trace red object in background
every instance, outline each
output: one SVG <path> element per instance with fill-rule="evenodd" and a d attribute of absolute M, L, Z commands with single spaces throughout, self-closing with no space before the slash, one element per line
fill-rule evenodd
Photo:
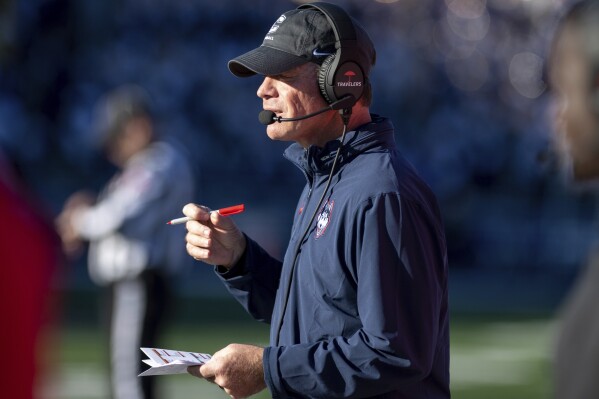
<path fill-rule="evenodd" d="M 43 357 L 45 353 L 43 332 L 49 324 L 52 307 L 51 283 L 59 258 L 59 243 L 58 238 L 51 225 L 38 214 L 23 196 L 0 179 L 0 257 L 0 316 L 2 320 L 0 331 L 0 342 L 2 354 L 0 365 L 0 382 L 3 398 L 20 399 L 30 399 L 35 397 L 36 384 L 39 380 Z"/>

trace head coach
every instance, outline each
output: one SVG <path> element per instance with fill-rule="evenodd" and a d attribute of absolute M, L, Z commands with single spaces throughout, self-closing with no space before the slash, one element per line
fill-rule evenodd
<path fill-rule="evenodd" d="M 200 205 L 187 204 L 182 212 L 194 220 L 187 222 L 187 253 L 211 265 L 228 290 L 255 319 L 271 324 L 270 345 L 264 348 L 234 343 L 215 353 L 211 361 L 200 367 L 191 367 L 188 372 L 219 384 L 232 398 L 243 398 L 267 388 L 273 398 L 449 398 L 449 332 L 447 286 L 447 257 L 443 223 L 435 196 L 396 147 L 392 122 L 386 118 L 370 113 L 371 89 L 369 78 L 376 56 L 374 46 L 364 29 L 340 7 L 326 3 L 305 4 L 280 16 L 268 31 L 261 46 L 228 62 L 229 71 L 240 77 L 259 75 L 264 78 L 256 93 L 264 105 L 259 117 L 271 139 L 295 142 L 283 154 L 306 176 L 306 185 L 298 201 L 287 251 L 282 262 L 270 256 L 254 241 L 238 229 L 232 220 Z"/>

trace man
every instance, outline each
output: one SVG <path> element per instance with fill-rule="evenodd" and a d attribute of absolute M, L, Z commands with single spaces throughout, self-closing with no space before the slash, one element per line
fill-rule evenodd
<path fill-rule="evenodd" d="M 554 40 L 550 64 L 550 77 L 557 99 L 556 137 L 562 161 L 575 184 L 587 184 L 599 178 L 599 0 L 586 0 L 574 4 L 564 15 Z M 555 397 L 561 399 L 578 399 L 596 397 L 599 390 L 599 316 L 596 309 L 599 298 L 599 254 L 595 253 L 590 256 L 590 262 L 578 279 L 559 312 L 559 320 L 554 367 Z"/>
<path fill-rule="evenodd" d="M 375 50 L 366 32 L 339 7 L 324 3 L 312 3 L 284 13 L 269 30 L 261 46 L 228 62 L 230 71 L 237 76 L 263 75 L 264 79 L 256 94 L 263 100 L 262 122 L 282 121 L 267 125 L 267 135 L 274 140 L 294 141 L 284 155 L 306 175 L 307 184 L 299 200 L 288 248 L 283 263 L 269 256 L 260 246 L 240 231 L 231 220 L 194 203 L 184 206 L 183 213 L 194 220 L 187 223 L 187 252 L 193 257 L 213 265 L 225 285 L 254 318 L 271 324 L 270 346 L 263 348 L 250 345 L 232 344 L 214 354 L 212 360 L 200 367 L 190 367 L 189 372 L 218 384 L 233 398 L 244 398 L 268 387 L 273 398 L 449 398 L 449 358 L 446 249 L 441 217 L 432 192 L 395 148 L 392 122 L 369 112 L 370 92 L 368 77 L 375 60 Z"/>
<path fill-rule="evenodd" d="M 120 170 L 106 186 L 94 205 L 84 194 L 76 193 L 67 202 L 58 222 L 65 247 L 72 252 L 81 240 L 90 241 L 89 270 L 92 280 L 108 289 L 110 296 L 110 350 L 112 391 L 114 398 L 151 398 L 155 396 L 154 377 L 138 378 L 141 364 L 139 347 L 144 346 L 155 347 L 168 305 L 170 278 L 183 262 L 179 244 L 183 239 L 183 233 L 165 226 L 165 217 L 194 197 L 193 176 L 184 152 L 174 142 L 158 139 L 147 93 L 139 87 L 126 85 L 110 92 L 99 102 L 97 113 L 99 140 L 108 157 Z"/>

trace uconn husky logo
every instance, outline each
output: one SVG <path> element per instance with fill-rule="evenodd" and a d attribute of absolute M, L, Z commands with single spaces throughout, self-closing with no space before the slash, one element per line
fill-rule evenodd
<path fill-rule="evenodd" d="M 330 222 L 333 208 L 335 202 L 331 200 L 332 201 L 327 201 L 323 207 L 323 209 L 318 216 L 317 223 L 316 234 L 315 238 L 318 239 L 323 235 L 327 228 Z"/>

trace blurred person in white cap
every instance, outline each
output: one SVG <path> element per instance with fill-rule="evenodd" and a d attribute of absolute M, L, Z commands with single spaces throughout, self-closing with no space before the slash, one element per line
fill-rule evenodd
<path fill-rule="evenodd" d="M 187 154 L 172 138 L 157 134 L 149 96 L 140 86 L 124 85 L 108 93 L 98 102 L 95 121 L 99 144 L 109 159 L 120 170 L 106 185 L 95 201 L 84 193 L 76 193 L 70 197 L 57 221 L 65 249 L 71 253 L 84 241 L 90 242 L 88 266 L 92 281 L 107 288 L 109 296 L 109 326 L 112 396 L 116 399 L 150 399 L 155 397 L 155 377 L 137 378 L 143 367 L 139 347 L 156 347 L 160 329 L 163 325 L 171 296 L 172 279 L 185 260 L 185 252 L 179 247 L 185 236 L 183 230 L 167 228 L 165 219 L 179 210 L 181 206 L 194 197 L 194 178 Z"/>
<path fill-rule="evenodd" d="M 554 39 L 550 61 L 550 80 L 555 93 L 556 105 L 555 137 L 561 162 L 570 179 L 575 185 L 596 190 L 596 184 L 599 177 L 599 0 L 584 0 L 572 4 L 563 15 Z M 555 397 L 559 399 L 586 399 L 599 397 L 599 312 L 596 307 L 599 302 L 599 253 L 596 249 L 590 254 L 588 262 L 578 277 L 558 312 L 557 342 L 553 361 Z"/>
<path fill-rule="evenodd" d="M 290 240 L 284 261 L 276 260 L 237 228 L 232 219 L 192 203 L 184 207 L 183 214 L 195 220 L 187 222 L 187 252 L 194 258 L 216 266 L 214 270 L 230 292 L 255 319 L 271 324 L 270 344 L 264 348 L 255 345 L 233 344 L 215 353 L 210 361 L 200 367 L 190 367 L 188 372 L 218 384 L 233 398 L 243 398 L 267 388 L 273 398 L 316 398 L 449 399 L 449 335 L 446 250 L 443 223 L 434 194 L 396 148 L 392 122 L 369 111 L 371 100 L 370 73 L 376 57 L 374 46 L 364 29 L 339 6 L 320 2 L 303 5 L 280 16 L 267 32 L 261 46 L 229 61 L 228 67 L 238 77 L 260 75 L 263 80 L 257 92 L 264 109 L 258 116 L 271 140 L 294 141 L 284 155 L 304 173 L 307 181 L 295 212 Z"/>

